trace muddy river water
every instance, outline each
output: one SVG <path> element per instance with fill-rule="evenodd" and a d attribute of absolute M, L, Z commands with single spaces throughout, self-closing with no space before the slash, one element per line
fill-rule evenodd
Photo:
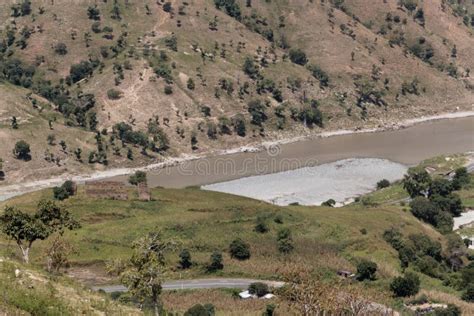
<path fill-rule="evenodd" d="M 236 153 L 190 161 L 179 165 L 148 172 L 149 185 L 177 188 L 222 182 L 252 176 L 273 173 L 324 164 L 350 158 L 378 158 L 385 159 L 408 166 L 416 164 L 425 159 L 439 155 L 474 151 L 474 117 L 461 118 L 433 121 L 422 123 L 403 129 L 370 133 L 362 133 L 311 139 L 292 143 L 270 146 L 267 150 L 259 152 Z M 125 180 L 128 176 L 117 176 L 114 180 Z"/>

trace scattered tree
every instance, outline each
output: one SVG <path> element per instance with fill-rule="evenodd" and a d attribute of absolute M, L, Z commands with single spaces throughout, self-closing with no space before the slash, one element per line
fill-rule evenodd
<path fill-rule="evenodd" d="M 33 243 L 37 240 L 45 240 L 52 234 L 57 231 L 61 236 L 65 229 L 73 230 L 80 227 L 79 223 L 73 219 L 69 212 L 63 209 L 51 201 L 44 200 L 39 202 L 36 212 L 32 214 L 20 211 L 19 209 L 12 207 L 6 207 L 4 212 L 0 218 L 2 232 L 16 242 L 22 253 L 23 259 L 25 263 L 29 263 L 29 253 Z"/>

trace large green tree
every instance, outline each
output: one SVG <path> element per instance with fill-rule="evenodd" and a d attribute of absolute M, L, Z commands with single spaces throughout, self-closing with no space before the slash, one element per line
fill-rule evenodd
<path fill-rule="evenodd" d="M 165 271 L 165 261 L 164 255 L 166 250 L 170 248 L 170 243 L 164 241 L 160 233 L 149 233 L 148 235 L 137 240 L 133 244 L 133 253 L 120 275 L 122 283 L 128 288 L 131 295 L 139 301 L 142 307 L 146 304 L 151 304 L 155 315 L 159 315 L 161 308 L 160 296 L 162 289 L 162 281 Z"/>
<path fill-rule="evenodd" d="M 74 219 L 68 211 L 61 208 L 52 201 L 43 200 L 39 202 L 36 212 L 32 214 L 24 212 L 14 207 L 6 207 L 4 213 L 0 218 L 1 227 L 3 233 L 16 242 L 22 253 L 23 259 L 25 263 L 29 263 L 29 255 L 31 247 L 36 240 L 45 240 L 55 232 L 63 233 L 65 229 L 73 230 L 79 228 L 80 224 Z"/>

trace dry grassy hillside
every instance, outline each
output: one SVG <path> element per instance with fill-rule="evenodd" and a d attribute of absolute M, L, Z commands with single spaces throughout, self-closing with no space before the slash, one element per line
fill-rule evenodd
<path fill-rule="evenodd" d="M 0 5 L 0 88 L 8 97 L 0 100 L 2 144 L 0 154 L 4 161 L 7 182 L 59 173 L 148 163 L 181 153 L 204 152 L 219 148 L 235 147 L 265 139 L 315 133 L 328 129 L 363 127 L 394 123 L 403 118 L 471 108 L 474 94 L 470 69 L 474 69 L 474 40 L 470 6 L 452 4 L 448 1 L 346 0 L 323 1 L 283 0 L 262 1 L 202 0 L 168 2 L 124 0 L 96 1 L 20 2 L 16 7 L 7 2 Z M 54 133 L 58 141 L 64 139 L 70 150 L 63 152 L 63 169 L 43 160 L 49 130 L 47 118 L 24 99 L 31 91 L 49 105 L 50 114 L 56 117 Z M 32 159 L 26 163 L 12 157 L 13 142 L 24 138 L 31 146 Z M 21 111 L 41 122 L 27 137 L 30 124 L 19 123 L 19 129 L 12 129 L 10 122 L 13 116 L 23 117 Z M 74 151 L 81 147 L 83 163 L 76 161 Z M 9 97 L 23 105 L 12 109 Z M 103 132 L 99 142 L 93 137 L 97 130 Z M 124 121 L 120 129 L 113 126 Z M 32 168 L 44 171 L 31 173 Z"/>

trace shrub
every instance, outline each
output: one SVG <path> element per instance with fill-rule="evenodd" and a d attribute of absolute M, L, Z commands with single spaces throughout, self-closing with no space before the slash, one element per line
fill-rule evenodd
<path fill-rule="evenodd" d="M 229 247 L 229 250 L 231 257 L 240 260 L 246 260 L 250 258 L 250 249 L 249 245 L 239 238 L 238 238 L 231 242 L 231 243 Z"/>
<path fill-rule="evenodd" d="M 211 304 L 207 304 L 203 305 L 199 304 L 195 304 L 197 305 L 194 305 L 190 308 L 184 313 L 184 316 L 214 316 L 215 314 L 215 307 Z"/>
<path fill-rule="evenodd" d="M 290 49 L 289 53 L 289 57 L 292 62 L 299 65 L 303 65 L 307 64 L 308 60 L 305 53 L 301 49 L 297 48 L 295 49 Z"/>
<path fill-rule="evenodd" d="M 214 272 L 218 270 L 222 270 L 224 267 L 223 262 L 223 258 L 221 253 L 217 251 L 214 251 L 211 255 L 210 259 L 210 263 L 207 266 L 207 270 L 210 272 Z"/>
<path fill-rule="evenodd" d="M 184 249 L 180 252 L 179 256 L 180 258 L 179 263 L 179 267 L 182 269 L 187 269 L 191 267 L 192 266 L 191 255 L 189 251 L 190 250 Z"/>
<path fill-rule="evenodd" d="M 311 72 L 314 78 L 316 78 L 320 83 L 320 87 L 328 87 L 329 85 L 329 75 L 317 65 L 309 65 L 308 68 Z"/>
<path fill-rule="evenodd" d="M 68 78 L 72 83 L 75 83 L 87 77 L 92 75 L 95 66 L 92 62 L 88 61 L 81 61 L 79 64 L 75 64 L 71 66 L 70 70 L 70 74 Z"/>
<path fill-rule="evenodd" d="M 462 314 L 461 309 L 457 306 L 453 304 L 448 304 L 446 308 L 438 308 L 434 309 L 434 316 L 461 316 Z"/>
<path fill-rule="evenodd" d="M 279 252 L 282 253 L 287 254 L 293 251 L 294 247 L 293 244 L 293 240 L 291 235 L 291 231 L 287 228 L 284 228 L 279 231 L 277 235 L 277 244 Z"/>
<path fill-rule="evenodd" d="M 164 88 L 164 93 L 167 95 L 171 95 L 173 92 L 173 90 L 171 86 L 170 85 L 166 85 Z"/>
<path fill-rule="evenodd" d="M 267 116 L 265 112 L 265 106 L 263 105 L 261 100 L 256 99 L 249 102 L 248 107 L 248 112 L 250 113 L 251 117 L 252 118 L 251 123 L 256 125 L 261 126 L 262 123 L 267 120 Z"/>
<path fill-rule="evenodd" d="M 467 288 L 462 295 L 462 298 L 464 301 L 471 302 L 471 303 L 474 302 L 474 285 L 472 282 Z"/>
<path fill-rule="evenodd" d="M 230 16 L 238 20 L 241 20 L 241 12 L 239 4 L 234 0 L 214 0 L 214 3 L 217 9 L 222 10 L 228 14 Z"/>
<path fill-rule="evenodd" d="M 122 92 L 118 90 L 112 88 L 107 91 L 107 97 L 111 100 L 117 100 L 121 98 L 122 96 Z"/>
<path fill-rule="evenodd" d="M 74 182 L 67 180 L 59 187 L 54 187 L 53 190 L 54 198 L 58 200 L 64 200 L 72 196 L 76 193 L 76 188 Z"/>
<path fill-rule="evenodd" d="M 415 295 L 418 293 L 420 286 L 420 282 L 419 278 L 415 273 L 408 272 L 402 277 L 398 277 L 394 278 L 390 285 L 391 291 L 398 297 L 406 297 Z"/>
<path fill-rule="evenodd" d="M 334 206 L 336 203 L 337 202 L 333 199 L 330 199 L 326 201 L 321 204 L 323 206 L 334 207 Z"/>
<path fill-rule="evenodd" d="M 323 126 L 323 117 L 321 112 L 318 108 L 316 103 L 314 101 L 312 105 L 307 105 L 300 111 L 298 115 L 298 119 L 302 122 L 308 127 L 312 127 L 314 125 L 321 127 Z"/>
<path fill-rule="evenodd" d="M 375 276 L 377 269 L 377 264 L 371 261 L 367 260 L 363 260 L 358 263 L 357 268 L 357 280 L 361 281 L 366 280 L 375 280 L 376 276 Z"/>
<path fill-rule="evenodd" d="M 275 315 L 275 311 L 276 307 L 274 304 L 267 304 L 266 307 L 265 311 L 263 312 L 262 316 L 273 316 Z"/>
<path fill-rule="evenodd" d="M 236 114 L 232 119 L 232 124 L 234 128 L 234 130 L 237 134 L 237 135 L 241 137 L 245 137 L 246 135 L 246 127 L 245 120 L 242 114 Z"/>
<path fill-rule="evenodd" d="M 264 218 L 259 216 L 258 218 L 257 216 L 256 224 L 254 230 L 259 233 L 265 233 L 269 231 L 269 228 Z"/>
<path fill-rule="evenodd" d="M 385 179 L 383 179 L 378 182 L 377 183 L 377 189 L 382 189 L 390 186 L 390 184 L 389 180 Z"/>
<path fill-rule="evenodd" d="M 31 159 L 30 150 L 30 145 L 26 142 L 23 140 L 19 140 L 21 141 L 16 142 L 13 152 L 14 156 L 18 159 L 26 161 Z"/>
<path fill-rule="evenodd" d="M 138 185 L 140 183 L 146 183 L 147 181 L 147 177 L 146 172 L 142 171 L 136 171 L 135 174 L 131 175 L 128 180 L 130 184 L 134 185 Z"/>
<path fill-rule="evenodd" d="M 255 64 L 253 59 L 250 57 L 246 57 L 243 65 L 243 69 L 244 73 L 248 75 L 250 78 L 255 79 L 258 77 L 259 72 Z"/>
<path fill-rule="evenodd" d="M 189 78 L 187 81 L 187 88 L 190 90 L 194 90 L 195 88 L 195 84 L 192 78 Z"/>
<path fill-rule="evenodd" d="M 61 42 L 61 43 L 56 44 L 54 48 L 55 53 L 59 55 L 66 55 L 68 52 L 66 44 L 65 44 Z"/>
<path fill-rule="evenodd" d="M 260 282 L 251 283 L 248 289 L 249 293 L 252 294 L 256 295 L 258 297 L 262 297 L 267 294 L 269 293 L 269 288 L 267 284 Z"/>
<path fill-rule="evenodd" d="M 468 171 L 467 173 L 467 168 L 463 167 L 459 167 L 461 168 L 456 169 L 455 174 L 452 181 L 452 186 L 454 190 L 459 190 L 464 187 L 468 185 L 470 182 L 470 177 Z"/>

